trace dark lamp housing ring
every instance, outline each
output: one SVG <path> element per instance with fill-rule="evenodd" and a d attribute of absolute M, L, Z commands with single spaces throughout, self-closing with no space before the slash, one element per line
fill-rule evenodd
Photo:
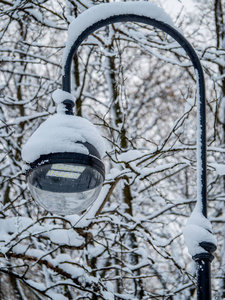
<path fill-rule="evenodd" d="M 39 159 L 30 164 L 30 168 L 27 172 L 27 176 L 28 175 L 36 168 L 45 165 L 61 163 L 66 164 L 64 163 L 76 164 L 85 166 L 89 166 L 97 170 L 103 177 L 105 180 L 105 169 L 104 165 L 100 159 L 90 154 L 89 155 L 78 153 L 64 152 L 66 153 L 53 153 L 46 155 L 41 155 Z"/>
<path fill-rule="evenodd" d="M 45 154 L 41 155 L 38 159 L 31 163 L 29 163 L 30 168 L 27 171 L 27 175 L 29 175 L 31 171 L 40 166 L 48 164 L 63 163 L 67 163 L 76 164 L 93 167 L 95 169 L 100 172 L 100 173 L 103 177 L 105 180 L 105 169 L 104 165 L 101 160 L 101 157 L 99 153 L 95 147 L 91 144 L 87 142 L 84 143 L 80 142 L 76 142 L 76 144 L 81 144 L 85 146 L 88 150 L 90 154 L 85 154 L 73 152 L 60 152 Z"/>

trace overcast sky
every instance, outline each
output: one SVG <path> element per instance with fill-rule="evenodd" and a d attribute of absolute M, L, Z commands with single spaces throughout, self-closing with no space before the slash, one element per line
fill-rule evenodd
<path fill-rule="evenodd" d="M 172 17 L 177 15 L 176 14 L 180 11 L 183 6 L 185 7 L 185 10 L 189 11 L 193 11 L 193 8 L 195 4 L 193 0 L 166 0 L 164 6 L 166 8 L 166 12 Z"/>

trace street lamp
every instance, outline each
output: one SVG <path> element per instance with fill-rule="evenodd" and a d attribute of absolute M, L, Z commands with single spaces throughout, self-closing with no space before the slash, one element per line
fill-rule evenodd
<path fill-rule="evenodd" d="M 101 158 L 104 153 L 104 141 L 92 123 L 85 119 L 72 115 L 72 99 L 66 107 L 62 102 L 66 102 L 72 97 L 68 93 L 57 90 L 53 95 L 53 99 L 58 103 L 58 113 L 52 116 L 43 123 L 33 134 L 29 139 L 23 148 L 22 154 L 23 158 L 27 163 L 27 168 L 26 172 L 28 180 L 28 185 L 34 199 L 47 210 L 53 213 L 61 215 L 79 214 L 86 210 L 96 199 L 101 191 L 101 187 L 104 181 L 105 171 Z"/>
<path fill-rule="evenodd" d="M 170 18 L 160 8 L 153 4 L 148 2 L 117 2 L 98 5 L 87 10 L 72 22 L 69 28 L 68 40 L 64 51 L 63 60 L 62 96 L 58 102 L 61 106 L 61 113 L 64 113 L 63 118 L 70 115 L 71 121 L 76 117 L 72 115 L 72 107 L 75 105 L 71 95 L 71 67 L 73 58 L 78 48 L 85 39 L 96 30 L 107 25 L 117 22 L 139 22 L 153 26 L 168 34 L 177 41 L 185 51 L 193 65 L 196 75 L 198 92 L 197 105 L 198 110 L 197 123 L 198 128 L 197 135 L 197 203 L 194 211 L 197 216 L 201 215 L 204 222 L 207 221 L 207 183 L 206 152 L 206 118 L 205 87 L 204 76 L 201 64 L 196 53 L 191 45 L 180 32 L 173 25 Z M 74 143 L 78 147 L 84 148 L 82 151 L 68 151 L 67 146 L 64 152 L 60 146 L 60 152 L 55 148 L 50 147 L 44 155 L 42 152 L 34 162 L 32 158 L 27 159 L 29 151 L 35 148 L 29 140 L 24 152 L 24 159 L 29 164 L 28 177 L 29 185 L 34 198 L 48 210 L 66 215 L 71 209 L 71 213 L 80 212 L 90 205 L 99 194 L 104 177 L 104 167 L 101 161 L 98 151 L 88 139 L 84 140 L 75 138 Z M 210 264 L 213 259 L 212 253 L 216 250 L 215 242 L 207 227 L 202 229 L 207 233 L 208 240 L 199 240 L 197 250 L 192 255 L 197 265 L 197 300 L 211 300 L 211 277 Z M 64 210 L 64 206 L 68 201 L 68 209 Z M 81 153 L 85 148 L 89 153 Z M 52 138 L 51 133 L 47 138 Z M 69 200 L 64 200 L 69 195 Z M 37 131 L 39 136 L 40 127 Z M 59 139 L 57 143 L 63 140 Z M 193 231 L 193 240 L 195 235 Z M 57 209 L 53 208 L 57 205 Z"/>

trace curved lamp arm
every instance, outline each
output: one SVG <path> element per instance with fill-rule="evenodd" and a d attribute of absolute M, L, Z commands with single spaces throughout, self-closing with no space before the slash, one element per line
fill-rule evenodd
<path fill-rule="evenodd" d="M 69 51 L 63 67 L 62 87 L 64 91 L 71 93 L 71 67 L 74 55 L 81 44 L 89 35 L 100 28 L 116 22 L 126 22 L 130 21 L 144 23 L 155 27 L 167 33 L 177 41 L 186 52 L 190 59 L 196 72 L 197 77 L 198 97 L 197 105 L 198 107 L 198 140 L 197 144 L 198 162 L 198 186 L 201 187 L 198 191 L 198 202 L 201 207 L 202 214 L 207 218 L 207 189 L 206 154 L 206 116 L 205 93 L 205 84 L 203 70 L 199 59 L 194 49 L 181 33 L 169 24 L 163 22 L 149 17 L 132 14 L 122 14 L 111 16 L 105 19 L 100 20 L 88 27 L 77 37 Z"/>
<path fill-rule="evenodd" d="M 76 37 L 74 41 L 67 50 L 63 65 L 63 79 L 62 77 L 63 90 L 70 93 L 71 91 L 71 68 L 73 57 L 81 43 L 92 33 L 100 28 L 116 22 L 137 22 L 147 24 L 156 27 L 169 35 L 176 40 L 185 51 L 192 63 L 196 73 L 196 77 L 198 93 L 197 102 L 197 157 L 197 185 L 198 189 L 197 196 L 197 202 L 196 207 L 207 219 L 207 186 L 206 143 L 206 114 L 205 91 L 205 84 L 203 70 L 199 59 L 194 49 L 181 33 L 171 25 L 165 21 L 149 16 L 149 12 L 144 13 L 137 12 L 126 12 L 125 9 L 127 2 L 116 3 L 112 3 L 102 4 L 89 9 L 88 8 L 89 13 L 94 8 L 96 12 L 99 7 L 104 5 L 104 11 L 100 18 L 91 23 L 88 21 L 88 25 L 79 32 L 79 28 L 74 28 L 74 30 L 78 30 L 78 35 L 76 32 Z M 205 241 L 199 244 L 206 251 L 203 253 L 199 253 L 193 257 L 197 264 L 197 299 L 206 300 L 211 300 L 211 284 L 210 263 L 213 258 L 212 252 L 216 250 L 216 246 L 212 243 Z M 112 5 L 119 5 L 123 9 L 115 13 L 110 11 Z M 73 106 L 73 102 L 67 99 L 64 103 L 69 111 L 69 106 Z M 138 2 L 138 5 L 148 5 L 152 3 Z M 148 9 L 153 9 L 150 5 Z M 93 10 L 91 15 L 95 14 Z M 77 21 L 76 25 L 78 25 L 78 16 Z M 133 2 L 129 2 L 132 6 Z"/>

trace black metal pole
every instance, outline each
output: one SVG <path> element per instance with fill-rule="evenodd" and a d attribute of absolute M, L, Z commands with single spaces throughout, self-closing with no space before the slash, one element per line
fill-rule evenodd
<path fill-rule="evenodd" d="M 114 15 L 98 21 L 85 29 L 77 38 L 74 42 L 69 52 L 63 67 L 63 79 L 62 77 L 63 90 L 69 92 L 71 91 L 71 68 L 73 57 L 79 47 L 84 40 L 86 38 L 96 30 L 107 25 L 118 22 L 138 22 L 147 24 L 155 27 L 163 31 L 176 40 L 185 51 L 190 59 L 196 72 L 198 92 L 198 139 L 198 172 L 200 172 L 198 182 L 200 190 L 199 195 L 200 199 L 197 199 L 198 203 L 201 203 L 202 214 L 207 218 L 207 177 L 206 154 L 207 151 L 206 146 L 206 114 L 205 91 L 205 84 L 203 70 L 199 59 L 194 49 L 181 33 L 168 24 L 149 17 L 129 13 L 127 14 L 122 14 Z M 197 300 L 211 300 L 211 277 L 210 264 L 213 258 L 212 252 L 216 250 L 216 245 L 206 242 L 200 243 L 201 247 L 207 251 L 207 253 L 199 253 L 193 257 L 197 265 Z"/>

